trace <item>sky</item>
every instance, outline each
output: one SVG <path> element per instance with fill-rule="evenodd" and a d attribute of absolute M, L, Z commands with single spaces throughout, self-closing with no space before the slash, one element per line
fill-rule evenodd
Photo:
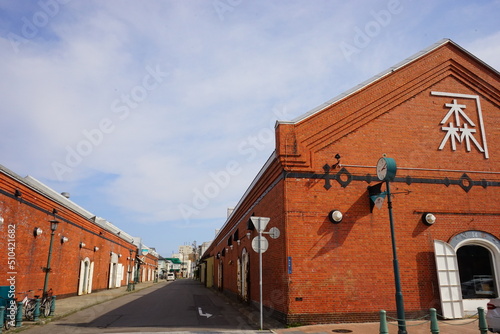
<path fill-rule="evenodd" d="M 68 192 L 74 202 L 92 213 L 109 221 L 166 257 L 178 251 L 178 246 L 211 241 L 226 220 L 228 208 L 235 207 L 274 149 L 274 127 L 277 120 L 293 120 L 334 97 L 445 38 L 449 38 L 495 69 L 500 70 L 500 1 L 363 0 L 359 1 L 315 0 L 146 0 L 142 1 L 122 0 L 93 1 L 89 0 L 0 0 L 0 164 L 22 176 L 30 175 L 58 192 Z"/>

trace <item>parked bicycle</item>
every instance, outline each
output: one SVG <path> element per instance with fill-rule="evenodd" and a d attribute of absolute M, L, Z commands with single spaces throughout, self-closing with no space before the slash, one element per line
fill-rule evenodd
<path fill-rule="evenodd" d="M 21 295 L 24 294 L 24 298 L 22 300 L 23 309 L 24 317 L 27 320 L 33 320 L 34 318 L 34 312 L 36 303 L 36 299 L 31 297 L 30 296 L 33 291 L 34 290 L 27 290 L 29 291 L 17 293 Z M 16 314 L 17 312 L 17 303 L 16 305 Z"/>
<path fill-rule="evenodd" d="M 49 291 L 44 292 L 41 301 L 40 306 L 41 314 L 46 317 L 50 316 L 52 301 L 52 297 L 53 293 L 52 289 L 47 290 Z"/>
<path fill-rule="evenodd" d="M 0 305 L 5 307 L 4 314 L 4 318 L 3 327 L 7 330 L 8 330 L 15 325 L 15 311 L 17 311 L 12 309 L 15 307 L 16 310 L 17 308 L 16 304 L 11 304 L 11 299 L 7 298 L 0 297 Z M 12 313 L 11 314 L 11 310 L 13 310 Z"/>

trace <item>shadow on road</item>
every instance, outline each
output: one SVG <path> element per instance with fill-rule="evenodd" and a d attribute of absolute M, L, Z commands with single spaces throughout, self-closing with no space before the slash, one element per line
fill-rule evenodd
<path fill-rule="evenodd" d="M 87 322 L 71 323 L 66 322 L 59 325 L 64 326 L 81 327 L 99 329 L 136 328 L 171 328 L 242 330 L 257 330 L 256 324 L 251 325 L 246 317 L 242 314 L 225 299 L 220 297 L 211 290 L 204 287 L 200 282 L 187 279 L 181 279 L 169 283 L 157 289 L 141 291 L 97 306 L 94 314 L 102 314 L 94 317 Z"/>

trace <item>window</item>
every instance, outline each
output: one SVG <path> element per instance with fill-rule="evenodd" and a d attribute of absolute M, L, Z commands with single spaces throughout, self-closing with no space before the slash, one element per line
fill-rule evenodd
<path fill-rule="evenodd" d="M 487 248 L 477 245 L 468 245 L 460 247 L 457 251 L 457 256 L 462 294 L 462 299 L 487 298 L 496 298 L 498 295 L 494 270 L 492 263 L 492 257 L 491 253 Z"/>

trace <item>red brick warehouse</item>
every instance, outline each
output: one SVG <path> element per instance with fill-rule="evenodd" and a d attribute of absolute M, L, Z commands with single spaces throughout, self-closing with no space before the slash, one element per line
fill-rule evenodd
<path fill-rule="evenodd" d="M 80 207 L 64 196 L 56 192 L 30 176 L 22 177 L 0 165 L 0 251 L 2 255 L 0 265 L 0 285 L 4 287 L 1 292 L 14 291 L 19 299 L 24 297 L 22 293 L 33 289 L 32 295 L 41 295 L 43 288 L 51 289 L 58 298 L 69 296 L 86 294 L 96 291 L 123 286 L 133 281 L 140 282 L 154 279 L 157 273 L 158 261 L 158 254 L 141 243 L 139 238 L 135 238 L 104 219 L 100 218 Z M 55 231 L 51 231 L 51 221 L 57 221 Z M 50 264 L 47 270 L 50 247 L 52 251 Z"/>
<path fill-rule="evenodd" d="M 491 298 L 498 296 L 500 272 L 500 127 L 500 77 L 498 72 L 452 41 L 443 40 L 353 89 L 290 122 L 277 121 L 275 150 L 228 218 L 205 255 L 207 270 L 207 282 L 229 294 L 254 303 L 259 303 L 259 255 L 252 250 L 251 242 L 258 235 L 249 222 L 251 216 L 271 218 L 266 231 L 273 227 L 280 229 L 279 239 L 269 239 L 269 247 L 263 255 L 263 287 L 264 305 L 273 315 L 287 323 L 353 322 L 377 319 L 379 310 L 384 309 L 392 316 L 396 316 L 395 279 L 387 197 L 377 208 L 369 195 L 369 187 L 376 194 L 385 192 L 386 183 L 380 182 L 376 169 L 377 162 L 385 155 L 395 161 L 397 168 L 391 187 L 395 237 L 399 262 L 401 286 L 407 318 L 425 314 L 433 307 L 446 318 L 461 318 L 474 313 Z M 338 209 L 340 222 L 328 216 Z"/>

